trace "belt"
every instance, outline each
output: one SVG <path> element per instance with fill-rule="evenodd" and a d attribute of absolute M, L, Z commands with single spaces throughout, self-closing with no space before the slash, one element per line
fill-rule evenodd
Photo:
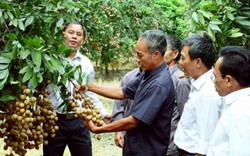
<path fill-rule="evenodd" d="M 71 120 L 74 119 L 78 119 L 74 117 L 75 113 L 69 113 L 63 114 L 57 113 L 57 117 L 63 119 Z"/>

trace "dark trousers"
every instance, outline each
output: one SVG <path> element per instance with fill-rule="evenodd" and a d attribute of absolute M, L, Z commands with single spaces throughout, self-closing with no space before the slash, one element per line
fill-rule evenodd
<path fill-rule="evenodd" d="M 196 154 L 190 153 L 188 152 L 178 148 L 179 156 L 194 156 Z"/>
<path fill-rule="evenodd" d="M 48 140 L 49 144 L 43 146 L 43 155 L 46 156 L 63 156 L 63 155 L 66 145 L 68 145 L 71 155 L 72 156 L 92 156 L 92 146 L 91 141 L 90 134 L 88 130 L 83 124 L 80 118 L 74 119 L 67 119 L 62 115 L 58 115 L 57 127 L 58 125 L 59 129 L 56 133 L 56 137 L 54 138 L 50 138 L 49 136 Z"/>

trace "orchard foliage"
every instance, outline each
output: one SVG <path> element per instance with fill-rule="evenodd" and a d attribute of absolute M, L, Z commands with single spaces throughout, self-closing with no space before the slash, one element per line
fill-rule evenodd
<path fill-rule="evenodd" d="M 250 0 L 210 0 L 206 1 L 204 0 L 200 1 L 194 0 L 190 0 L 191 3 L 190 8 L 192 10 L 191 17 L 191 32 L 207 32 L 212 38 L 216 43 L 217 47 L 220 48 L 226 45 L 243 45 L 249 48 L 250 46 Z"/>
<path fill-rule="evenodd" d="M 69 0 L 65 1 L 53 0 L 48 1 L 34 0 L 8 0 L 0 2 L 0 31 L 1 35 L 0 42 L 0 81 L 1 99 L 6 100 L 14 98 L 10 96 L 6 97 L 4 95 L 11 95 L 5 92 L 4 86 L 11 86 L 14 90 L 19 91 L 20 85 L 27 82 L 33 90 L 47 80 L 50 80 L 56 87 L 60 84 L 65 84 L 68 77 L 76 77 L 80 78 L 79 68 L 74 69 L 70 66 L 65 58 L 70 52 L 63 44 L 62 31 L 63 25 L 69 21 L 78 20 L 84 23 L 87 28 L 88 34 L 84 43 L 80 50 L 99 65 L 106 69 L 106 73 L 110 63 L 119 59 L 127 58 L 131 58 L 134 46 L 139 34 L 148 29 L 160 29 L 168 33 L 181 35 L 185 33 L 185 27 L 180 9 L 184 6 L 184 3 L 177 0 L 169 1 L 164 0 L 146 1 L 141 0 L 137 1 L 129 0 L 95 0 L 91 1 L 81 0 Z M 62 78 L 59 81 L 58 77 Z"/>

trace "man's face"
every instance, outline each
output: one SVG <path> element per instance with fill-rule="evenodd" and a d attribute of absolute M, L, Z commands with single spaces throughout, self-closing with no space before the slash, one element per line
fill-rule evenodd
<path fill-rule="evenodd" d="M 174 58 L 174 52 L 169 48 L 171 47 L 167 46 L 167 51 L 165 53 L 164 57 L 164 61 L 169 65 L 172 61 Z"/>
<path fill-rule="evenodd" d="M 228 94 L 229 92 L 228 88 L 229 89 L 228 87 L 227 89 L 227 84 L 226 79 L 222 77 L 222 73 L 220 72 L 219 68 L 223 60 L 223 58 L 221 57 L 216 61 L 214 70 L 213 75 L 213 79 L 215 86 L 216 90 L 220 96 L 224 96 Z"/>
<path fill-rule="evenodd" d="M 136 53 L 136 60 L 142 71 L 146 71 L 151 70 L 154 68 L 154 61 L 153 56 L 154 54 L 151 55 L 151 54 L 145 41 L 143 40 L 139 40 L 136 45 L 135 51 Z"/>
<path fill-rule="evenodd" d="M 181 66 L 181 68 L 182 68 L 185 75 L 186 76 L 194 78 L 192 79 L 197 79 L 195 71 L 196 71 L 196 59 L 191 60 L 190 58 L 189 51 L 190 47 L 188 46 L 183 46 L 181 53 L 181 58 L 179 62 Z"/>
<path fill-rule="evenodd" d="M 65 38 L 65 43 L 67 47 L 68 48 L 72 48 L 76 49 L 76 48 L 80 47 L 81 43 L 82 45 L 83 39 L 83 30 L 82 26 L 78 24 L 72 24 L 74 23 L 70 24 L 69 24 L 67 28 L 63 34 Z"/>

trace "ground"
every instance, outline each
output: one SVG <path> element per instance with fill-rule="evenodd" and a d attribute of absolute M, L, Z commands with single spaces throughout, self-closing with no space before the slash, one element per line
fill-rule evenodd
<path fill-rule="evenodd" d="M 97 140 L 95 134 L 92 134 L 93 154 L 93 156 L 121 156 L 122 150 L 122 149 L 116 146 L 114 142 L 114 134 L 112 133 L 106 133 L 104 134 L 97 134 L 101 136 L 101 140 Z M 39 150 L 31 150 L 27 152 L 26 156 L 42 156 L 42 148 L 41 146 Z M 9 153 L 9 151 L 4 151 L 3 148 L 4 143 L 3 143 L 1 138 L 0 145 L 0 156 L 4 156 L 4 155 Z M 68 149 L 67 147 L 64 153 L 64 156 L 70 156 L 70 154 Z"/>

